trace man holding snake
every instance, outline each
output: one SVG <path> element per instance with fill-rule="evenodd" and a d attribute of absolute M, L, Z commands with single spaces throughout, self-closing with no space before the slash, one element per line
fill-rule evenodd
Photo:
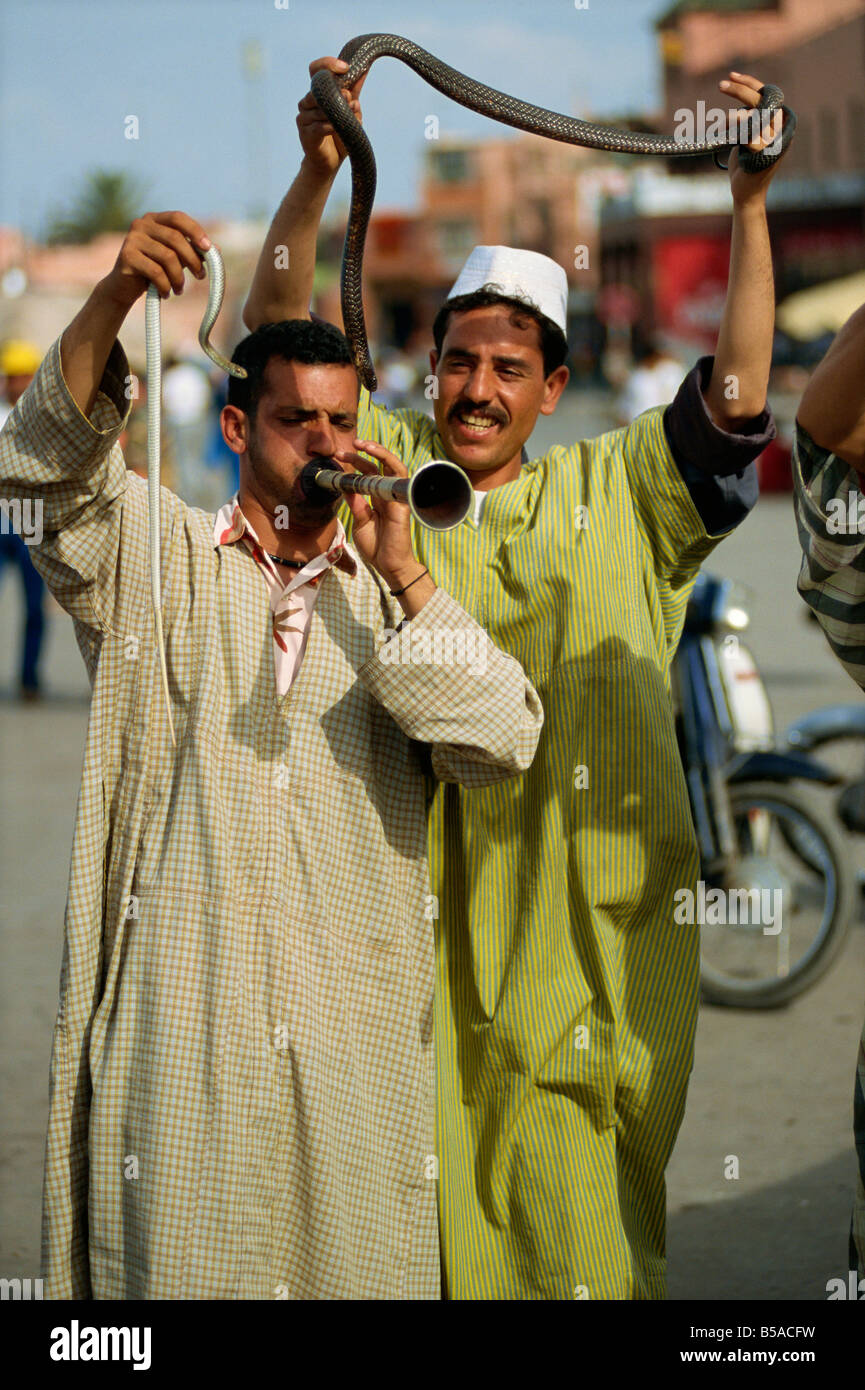
<path fill-rule="evenodd" d="M 460 1299 L 655 1299 L 665 1297 L 665 1169 L 683 1113 L 697 1013 L 700 934 L 673 922 L 674 893 L 698 879 L 698 857 L 674 730 L 669 675 L 693 579 L 717 542 L 746 516 L 758 495 L 753 460 L 775 433 L 766 405 L 775 302 L 765 198 L 774 169 L 747 175 L 731 155 L 733 219 L 728 291 L 715 356 L 698 361 L 668 408 L 648 410 L 628 427 L 529 459 L 525 447 L 539 414 L 552 414 L 566 384 L 565 271 L 546 257 L 507 248 L 476 247 L 436 319 L 430 362 L 437 381 L 433 420 L 413 410 L 384 411 L 362 391 L 355 447 L 378 459 L 385 445 L 413 470 L 432 457 L 447 457 L 469 472 L 476 495 L 475 515 L 451 533 L 414 535 L 423 563 L 525 668 L 542 696 L 546 719 L 535 763 L 521 778 L 486 790 L 439 789 L 430 824 L 431 879 L 439 900 L 435 1013 L 440 1226 L 447 1296 Z M 311 93 L 298 104 L 302 165 L 271 226 L 244 314 L 248 326 L 309 314 L 318 223 L 345 150 Z M 759 79 L 732 72 L 720 89 L 748 110 L 758 105 Z M 310 65 L 342 73 L 347 65 L 330 56 Z M 346 96 L 358 116 L 361 79 Z"/>

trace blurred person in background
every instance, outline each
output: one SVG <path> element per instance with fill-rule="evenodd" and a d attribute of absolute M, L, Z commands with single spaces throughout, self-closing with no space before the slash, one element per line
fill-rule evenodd
<path fill-rule="evenodd" d="M 797 589 L 823 630 L 834 653 L 859 688 L 865 690 L 865 304 L 845 324 L 814 373 L 802 397 L 794 430 L 792 458 L 795 512 L 803 556 Z M 858 1161 L 858 1176 L 850 1233 L 850 1269 L 858 1267 L 858 1276 L 865 1279 L 865 1028 L 859 1045 L 853 1103 L 853 1129 Z"/>
<path fill-rule="evenodd" d="M 383 406 L 390 409 L 396 409 L 408 404 L 411 394 L 417 383 L 416 372 L 409 358 L 398 349 L 391 349 L 384 354 L 379 375 L 380 390 L 377 397 Z"/>
<path fill-rule="evenodd" d="M 42 695 L 39 670 L 45 629 L 45 585 L 30 557 L 28 546 L 22 536 L 4 526 L 0 530 L 0 578 L 10 565 L 18 570 L 22 585 L 25 611 L 20 666 L 19 691 L 21 699 L 27 702 L 37 701 Z M 0 429 L 31 382 L 41 362 L 41 355 L 36 347 L 25 341 L 9 340 L 0 349 Z"/>
<path fill-rule="evenodd" d="M 638 331 L 634 336 L 633 353 L 634 365 L 629 373 L 616 407 L 619 425 L 628 425 L 646 410 L 656 406 L 667 405 L 673 401 L 686 373 L 683 364 L 661 347 L 655 339 Z"/>
<path fill-rule="evenodd" d="M 229 378 L 219 370 L 214 370 L 209 375 L 211 395 L 211 421 L 204 452 L 204 461 L 206 468 L 217 476 L 223 495 L 237 492 L 240 482 L 238 456 L 226 445 L 221 428 L 221 411 L 228 402 Z"/>
<path fill-rule="evenodd" d="M 204 494 L 206 490 L 203 480 L 203 463 L 211 410 L 211 389 L 206 371 L 188 357 L 185 349 L 167 356 L 162 383 L 163 410 L 174 437 L 177 482 L 176 492 L 191 505 L 206 505 Z"/>

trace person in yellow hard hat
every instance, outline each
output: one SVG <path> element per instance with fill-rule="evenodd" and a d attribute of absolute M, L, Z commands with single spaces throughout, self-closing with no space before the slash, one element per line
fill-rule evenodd
<path fill-rule="evenodd" d="M 41 355 L 37 348 L 28 342 L 21 340 L 7 340 L 0 348 L 0 375 L 3 379 L 0 395 L 0 427 L 4 423 L 8 415 L 31 381 L 41 362 Z"/>
<path fill-rule="evenodd" d="M 34 701 L 40 697 L 39 664 L 45 628 L 44 602 L 45 584 L 31 560 L 26 539 L 9 525 L 9 514 L 5 510 L 0 518 L 0 576 L 10 563 L 18 568 L 23 586 L 25 603 L 25 619 L 21 663 L 20 692 L 24 701 Z M 23 340 L 7 340 L 0 348 L 0 428 L 32 380 L 41 362 L 41 354 L 35 346 Z"/>

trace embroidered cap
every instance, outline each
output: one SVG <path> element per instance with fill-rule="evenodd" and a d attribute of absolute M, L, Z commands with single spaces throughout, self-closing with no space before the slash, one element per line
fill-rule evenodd
<path fill-rule="evenodd" d="M 488 287 L 499 291 L 506 297 L 524 300 L 552 320 L 565 335 L 568 291 L 567 277 L 561 265 L 541 253 L 502 246 L 476 246 L 465 262 L 448 296 L 448 300 Z"/>

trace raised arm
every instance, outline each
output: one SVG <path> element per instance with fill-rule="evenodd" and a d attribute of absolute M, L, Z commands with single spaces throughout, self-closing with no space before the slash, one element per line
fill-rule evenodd
<path fill-rule="evenodd" d="M 297 126 L 304 155 L 300 169 L 274 217 L 257 264 L 251 288 L 243 312 L 243 321 L 251 332 L 264 323 L 298 318 L 309 319 L 314 277 L 318 228 L 335 177 L 346 155 L 345 147 L 309 92 L 298 104 Z M 344 72 L 349 64 L 334 57 L 324 57 L 310 64 L 310 78 L 321 68 L 328 68 L 335 73 Z M 362 119 L 358 97 L 365 78 L 361 78 L 352 89 L 342 90 L 356 117 Z"/>
<path fill-rule="evenodd" d="M 730 158 L 731 190 L 734 204 L 728 287 L 711 378 L 703 396 L 717 426 L 734 433 L 743 421 L 758 416 L 764 409 L 771 365 L 775 309 L 773 272 L 766 211 L 766 197 L 769 183 L 778 167 L 778 161 L 761 173 L 746 173 L 739 165 L 735 151 Z M 732 72 L 720 85 L 725 94 L 739 100 L 743 107 L 755 108 L 762 83 L 757 78 Z M 770 132 L 748 144 L 754 150 L 771 144 L 783 118 L 778 112 Z"/>
<path fill-rule="evenodd" d="M 116 336 L 131 306 L 153 281 L 164 295 L 182 289 L 184 266 L 204 275 L 201 259 L 193 245 L 210 246 L 200 224 L 181 213 L 149 214 L 133 223 L 110 274 L 98 283 L 81 311 L 49 351 L 34 380 L 15 407 L 0 437 L 0 490 L 6 498 L 39 506 L 41 537 L 32 547 L 32 558 L 58 602 L 88 628 L 105 631 L 111 627 L 120 585 L 141 584 L 146 574 L 146 484 L 128 476 L 118 442 L 129 408 L 129 366 Z M 140 491 L 141 525 L 128 521 L 129 496 Z M 118 563 L 122 544 L 126 546 L 124 565 Z"/>
<path fill-rule="evenodd" d="M 802 399 L 797 418 L 816 444 L 837 456 L 860 473 L 865 473 L 865 304 L 847 320 L 811 377 Z"/>
<path fill-rule="evenodd" d="M 206 276 L 202 260 L 195 247 L 207 250 L 211 244 L 200 224 L 185 213 L 147 214 L 133 221 L 113 268 L 96 286 L 82 309 L 63 334 L 60 347 L 63 376 L 72 397 L 84 415 L 90 415 L 110 355 L 120 329 L 130 309 L 152 281 L 163 297 L 183 291 L 185 267 L 199 278 Z"/>

